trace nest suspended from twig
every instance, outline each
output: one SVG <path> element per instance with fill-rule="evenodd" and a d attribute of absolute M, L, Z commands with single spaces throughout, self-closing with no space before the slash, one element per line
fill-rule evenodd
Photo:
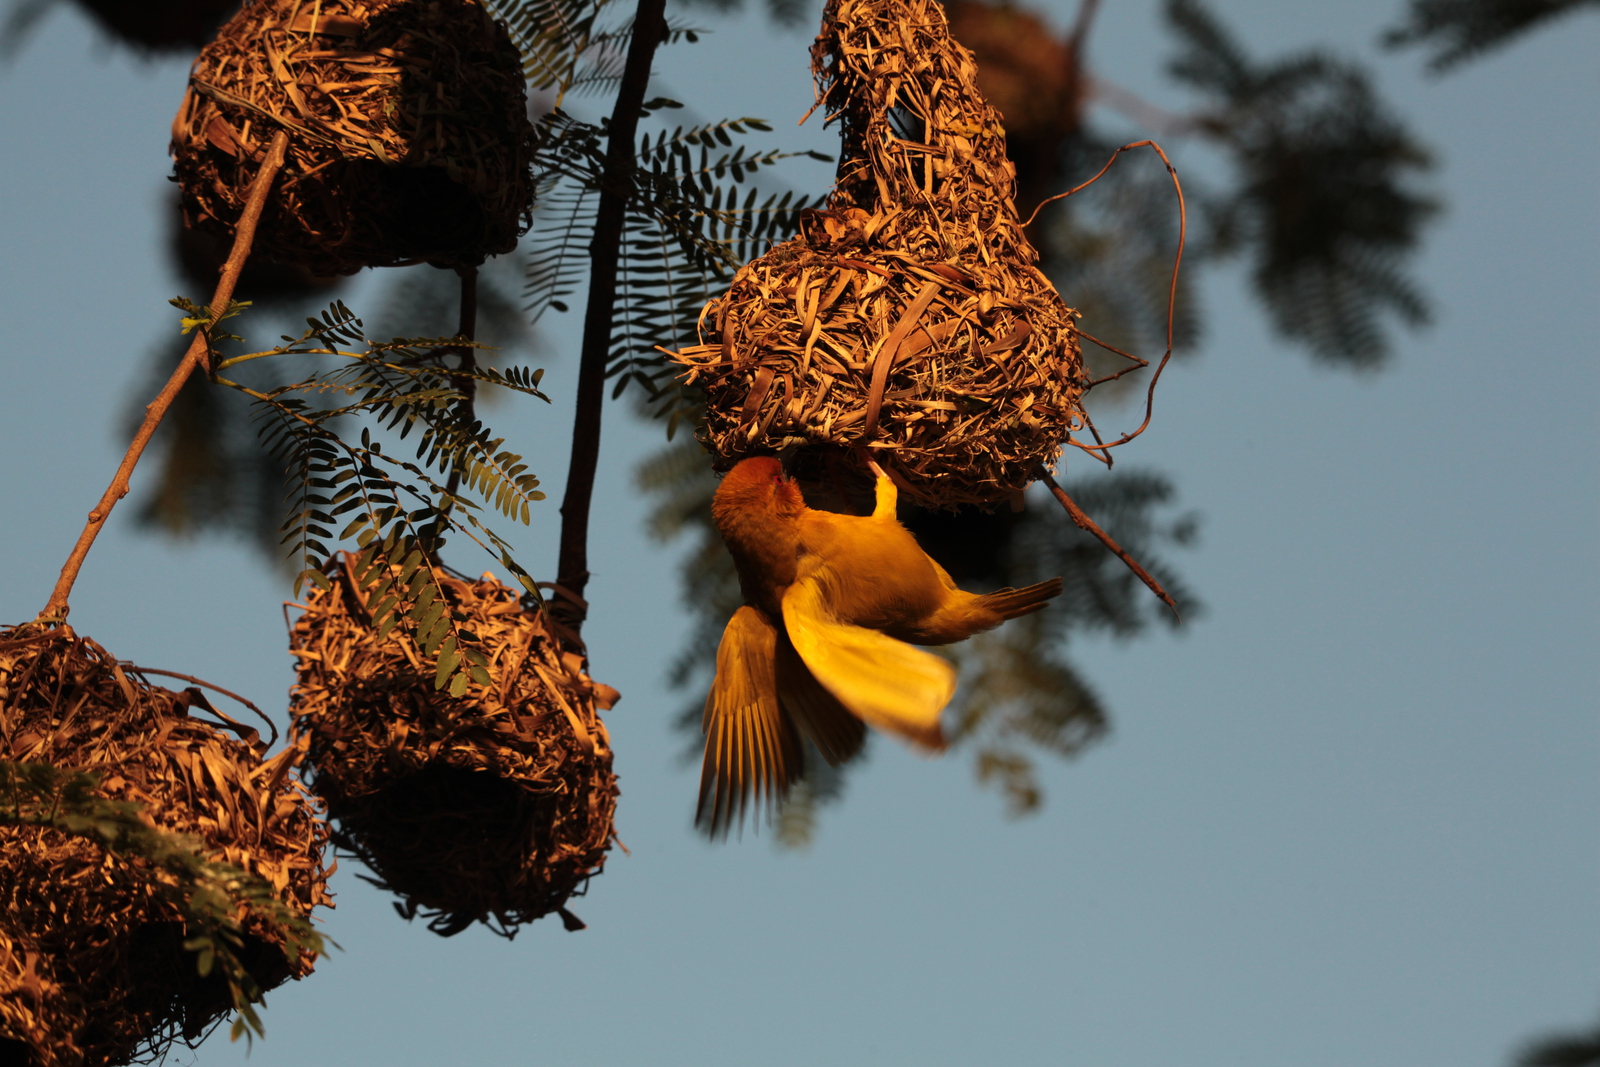
<path fill-rule="evenodd" d="M 1086 387 L 1074 318 L 1038 267 L 1013 206 L 1015 180 L 998 114 L 979 94 L 972 55 L 950 36 L 942 8 L 933 0 L 830 0 L 811 56 L 820 107 L 842 126 L 843 154 L 828 209 L 802 215 L 800 234 L 737 271 L 728 293 L 709 302 L 700 319 L 701 343 L 673 355 L 708 396 L 702 438 L 724 467 L 744 456 L 800 443 L 832 449 L 867 443 L 892 476 L 923 504 L 993 503 L 1027 486 L 1039 464 L 1053 464 L 1068 433 L 1084 424 L 1080 398 Z"/>
<path fill-rule="evenodd" d="M 88 772 L 99 779 L 98 794 L 109 800 L 137 803 L 152 826 L 194 839 L 208 856 L 260 877 L 292 914 L 305 917 L 318 905 L 331 906 L 322 860 L 328 834 L 312 799 L 290 772 L 299 754 L 289 750 L 263 763 L 258 734 L 231 721 L 214 725 L 190 713 L 193 707 L 217 714 L 197 688 L 178 693 L 150 684 L 137 667 L 119 663 L 97 644 L 63 626 L 0 627 L 0 759 Z M 175 1039 L 194 1044 L 234 1007 L 219 967 L 203 978 L 184 942 L 189 934 L 166 872 L 47 825 L 0 825 L 0 1060 L 39 1067 L 125 1063 L 162 1054 Z M 287 933 L 267 917 L 250 910 L 241 916 L 244 935 L 239 957 L 263 991 L 311 972 L 316 954 L 286 952 Z M 226 735 L 219 724 L 241 733 L 242 741 Z"/>
<path fill-rule="evenodd" d="M 442 266 L 471 265 L 514 248 L 533 192 L 529 174 L 533 131 L 527 116 L 521 57 L 504 28 L 475 0 L 256 0 L 228 22 L 195 61 L 186 97 L 174 123 L 172 149 L 187 222 L 230 237 L 269 141 L 281 127 L 292 136 L 285 167 L 254 244 L 259 253 L 319 276 L 351 273 L 361 268 L 427 261 Z"/>
<path fill-rule="evenodd" d="M 291 651 L 299 658 L 298 679 L 291 696 L 292 732 L 308 749 L 309 781 L 328 802 L 336 844 L 365 862 L 382 886 L 403 898 L 402 915 L 429 917 L 431 930 L 449 936 L 478 921 L 509 937 L 523 924 L 557 911 L 570 930 L 582 927 L 564 905 L 600 871 L 611 843 L 617 792 L 607 731 L 596 710 L 611 707 L 617 692 L 582 675 L 579 656 L 563 654 L 542 611 L 525 609 L 516 592 L 487 574 L 473 583 L 435 572 L 449 606 L 488 658 L 489 686 L 472 681 L 459 699 L 435 687 L 435 668 L 400 627 L 379 638 L 353 579 L 348 556 L 340 558 L 330 590 L 313 590 L 291 630 Z"/>

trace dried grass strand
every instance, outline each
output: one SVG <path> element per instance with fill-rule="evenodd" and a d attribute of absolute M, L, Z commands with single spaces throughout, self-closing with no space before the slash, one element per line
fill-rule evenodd
<path fill-rule="evenodd" d="M 146 408 L 145 416 L 129 445 L 110 485 L 88 517 L 87 522 L 59 575 L 50 598 L 38 619 L 65 619 L 70 611 L 69 596 L 84 561 L 115 504 L 129 492 L 132 472 L 165 415 L 196 368 L 205 365 L 209 355 L 209 341 L 204 327 L 198 328 L 186 354 L 156 398 Z M 209 305 L 211 322 L 220 321 L 229 306 L 238 279 L 251 252 L 258 223 L 271 188 L 283 164 L 288 138 L 280 133 L 273 137 L 259 169 L 255 172 L 233 238 L 233 245 Z"/>

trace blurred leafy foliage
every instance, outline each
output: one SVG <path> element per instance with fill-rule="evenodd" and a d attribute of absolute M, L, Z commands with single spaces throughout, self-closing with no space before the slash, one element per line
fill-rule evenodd
<path fill-rule="evenodd" d="M 1387 310 L 1413 326 L 1428 321 L 1427 300 L 1405 271 L 1405 257 L 1417 244 L 1422 226 L 1438 209 L 1435 201 L 1408 188 L 1406 174 L 1430 167 L 1430 157 L 1375 95 L 1365 69 L 1319 50 L 1265 64 L 1253 63 L 1223 26 L 1195 0 L 1168 0 L 1167 17 L 1180 39 L 1180 52 L 1169 68 L 1173 76 L 1209 97 L 1193 122 L 1231 154 L 1239 178 L 1235 189 L 1212 197 L 1212 252 L 1247 254 L 1253 261 L 1252 279 L 1275 325 L 1284 336 L 1302 343 L 1320 360 L 1353 368 L 1371 368 L 1382 362 L 1389 349 L 1379 318 Z"/>
<path fill-rule="evenodd" d="M 0 825 L 47 827 L 68 835 L 84 838 L 149 870 L 150 884 L 182 914 L 188 927 L 184 948 L 194 953 L 199 976 L 206 977 L 215 971 L 226 982 L 237 1017 L 231 1027 L 233 1037 L 265 1034 L 256 1006 L 264 1001 L 263 991 L 242 960 L 245 917 L 253 917 L 280 929 L 284 938 L 283 950 L 292 963 L 302 952 L 326 953 L 326 941 L 307 920 L 284 904 L 265 881 L 237 867 L 208 857 L 199 839 L 162 829 L 150 822 L 138 803 L 111 800 L 98 795 L 95 776 L 36 763 L 0 761 Z"/>
<path fill-rule="evenodd" d="M 1531 1041 L 1515 1060 L 1515 1067 L 1600 1067 L 1600 1023 L 1586 1030 L 1549 1036 Z"/>
<path fill-rule="evenodd" d="M 1526 32 L 1559 16 L 1575 12 L 1585 7 L 1600 7 L 1600 0 L 1410 0 L 1403 22 L 1383 33 L 1382 42 L 1391 48 L 1422 44 L 1433 49 L 1427 65 L 1434 73 L 1442 73 L 1466 61 L 1503 46 Z"/>
<path fill-rule="evenodd" d="M 1168 300 L 1179 227 L 1171 180 L 1154 154 L 1124 154 L 1094 186 L 1066 202 L 1048 207 L 1030 232 L 1039 243 L 1043 266 L 1066 301 L 1080 312 L 1082 329 L 1106 344 L 1128 352 L 1161 352 L 1166 346 Z M 1058 145 L 1050 166 L 1051 184 L 1069 188 L 1095 175 L 1120 144 L 1095 130 L 1082 129 Z M 1202 331 L 1202 310 L 1195 295 L 1196 263 L 1204 263 L 1190 248 L 1179 276 L 1172 324 L 1175 358 L 1183 359 L 1193 351 Z M 1143 393 L 1146 373 L 1137 369 L 1116 381 L 1097 386 L 1087 396 L 1091 413 Z M 1127 361 L 1092 344 L 1082 346 L 1091 381 L 1127 369 Z"/>

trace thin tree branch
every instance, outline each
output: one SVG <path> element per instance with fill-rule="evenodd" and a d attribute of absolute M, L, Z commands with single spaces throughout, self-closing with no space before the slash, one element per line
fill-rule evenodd
<path fill-rule="evenodd" d="M 65 564 L 40 619 L 65 619 L 70 610 L 68 598 L 87 554 L 115 504 L 129 492 L 131 474 L 165 414 L 197 367 L 208 369 L 209 328 L 220 321 L 228 309 L 239 276 L 249 256 L 259 219 L 276 175 L 283 165 L 288 135 L 281 129 L 270 144 L 265 160 L 252 185 L 236 229 L 233 245 L 210 304 L 210 326 L 198 327 L 189 349 L 158 396 L 147 406 L 145 417 L 129 446 L 114 478 L 89 516 L 87 523 Z"/>
<path fill-rule="evenodd" d="M 551 601 L 551 612 L 576 636 L 588 614 L 582 604 L 588 578 L 587 533 L 599 451 L 606 370 L 610 347 L 619 261 L 627 206 L 633 185 L 634 140 L 655 51 L 666 35 L 665 0 L 639 0 L 624 70 L 612 117 L 590 252 L 591 272 L 584 326 L 569 471 L 561 510 L 562 524 L 556 582 L 574 596 Z"/>
<path fill-rule="evenodd" d="M 458 347 L 459 364 L 456 369 L 460 373 L 451 377 L 452 386 L 462 393 L 458 408 L 469 427 L 475 420 L 475 402 L 477 383 L 471 372 L 476 370 L 475 350 L 470 344 Z M 477 315 L 477 288 L 478 268 L 474 266 L 457 267 L 460 278 L 460 303 L 457 336 L 464 341 L 474 341 Z M 442 509 L 445 516 L 450 514 L 461 479 L 460 462 L 452 466 L 446 485 L 447 498 Z M 440 564 L 437 541 L 432 553 L 434 565 Z"/>
<path fill-rule="evenodd" d="M 1073 523 L 1095 537 L 1114 554 L 1154 593 L 1171 609 L 1175 617 L 1182 621 L 1175 601 L 1146 570 L 1079 507 L 1044 468 L 1040 467 L 1036 472 L 1036 477 L 1047 485 L 1053 494 L 1066 511 Z"/>
<path fill-rule="evenodd" d="M 1081 60 L 1081 54 L 1089 32 L 1098 10 L 1099 0 L 1081 0 L 1074 24 L 1069 36 L 1067 43 L 1076 60 Z"/>
<path fill-rule="evenodd" d="M 126 668 L 140 674 L 153 674 L 187 681 L 197 686 L 207 688 L 228 697 L 250 709 L 253 713 L 266 723 L 271 732 L 271 738 L 267 746 L 275 745 L 280 734 L 277 725 L 258 707 L 252 702 L 236 693 L 191 675 L 160 669 L 141 667 L 129 661 L 118 661 Z M 219 716 L 224 714 L 213 707 L 208 709 Z M 242 729 L 253 729 L 244 726 L 235 722 Z"/>

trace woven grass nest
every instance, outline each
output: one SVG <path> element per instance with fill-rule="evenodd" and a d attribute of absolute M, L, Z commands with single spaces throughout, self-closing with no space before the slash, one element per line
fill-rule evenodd
<path fill-rule="evenodd" d="M 610 707 L 618 694 L 583 675 L 577 655 L 563 655 L 542 611 L 525 609 L 516 592 L 487 574 L 473 583 L 436 571 L 447 601 L 488 657 L 490 686 L 473 681 L 460 699 L 434 687 L 435 670 L 400 627 L 380 639 L 371 626 L 345 557 L 340 557 L 330 590 L 313 590 L 291 630 L 291 650 L 300 663 L 291 699 L 292 733 L 307 745 L 311 784 L 329 803 L 336 844 L 365 862 L 382 886 L 402 897 L 401 914 L 425 916 L 432 930 L 449 936 L 478 921 L 509 937 L 524 923 L 558 912 L 570 930 L 583 926 L 564 906 L 601 870 L 612 839 L 617 789 L 607 731 L 596 710 Z"/>
<path fill-rule="evenodd" d="M 254 730 L 239 741 L 190 712 L 204 698 L 151 685 L 136 667 L 120 664 L 99 645 L 60 626 L 0 627 L 0 760 L 50 764 L 94 774 L 106 799 L 139 803 L 153 825 L 200 840 L 209 856 L 262 877 L 293 912 L 306 917 L 315 906 L 331 904 L 322 860 L 328 834 L 313 801 L 290 772 L 297 754 L 291 750 L 263 763 Z M 93 841 L 45 826 L 0 825 L 0 1062 L 38 1067 L 125 1063 L 161 1055 L 175 1039 L 194 1044 L 233 1007 L 219 974 L 200 977 L 195 955 L 184 948 L 185 925 L 157 869 L 103 849 Z M 242 959 L 264 991 L 311 972 L 315 955 L 286 956 L 281 928 L 247 914 Z"/>
<path fill-rule="evenodd" d="M 291 135 L 286 167 L 264 213 L 255 246 L 261 254 L 320 276 L 351 273 L 361 268 L 427 261 L 442 266 L 471 265 L 514 248 L 530 205 L 532 130 L 527 114 L 520 55 L 504 28 L 475 0 L 255 0 L 224 26 L 193 65 L 188 91 L 174 123 L 172 150 L 188 223 L 230 237 L 268 143 L 280 128 Z"/>
<path fill-rule="evenodd" d="M 820 107 L 842 126 L 843 154 L 828 208 L 802 215 L 800 234 L 738 270 L 727 293 L 709 302 L 700 317 L 700 343 L 673 355 L 708 398 L 702 437 L 722 467 L 748 455 L 801 444 L 830 450 L 864 443 L 920 504 L 996 503 L 1028 485 L 1037 466 L 1055 462 L 1065 435 L 1082 425 L 1081 396 L 1086 386 L 1073 313 L 1039 270 L 1013 205 L 1014 181 L 998 113 L 979 94 L 972 55 L 950 36 L 943 10 L 935 0 L 830 0 L 811 56 Z"/>

